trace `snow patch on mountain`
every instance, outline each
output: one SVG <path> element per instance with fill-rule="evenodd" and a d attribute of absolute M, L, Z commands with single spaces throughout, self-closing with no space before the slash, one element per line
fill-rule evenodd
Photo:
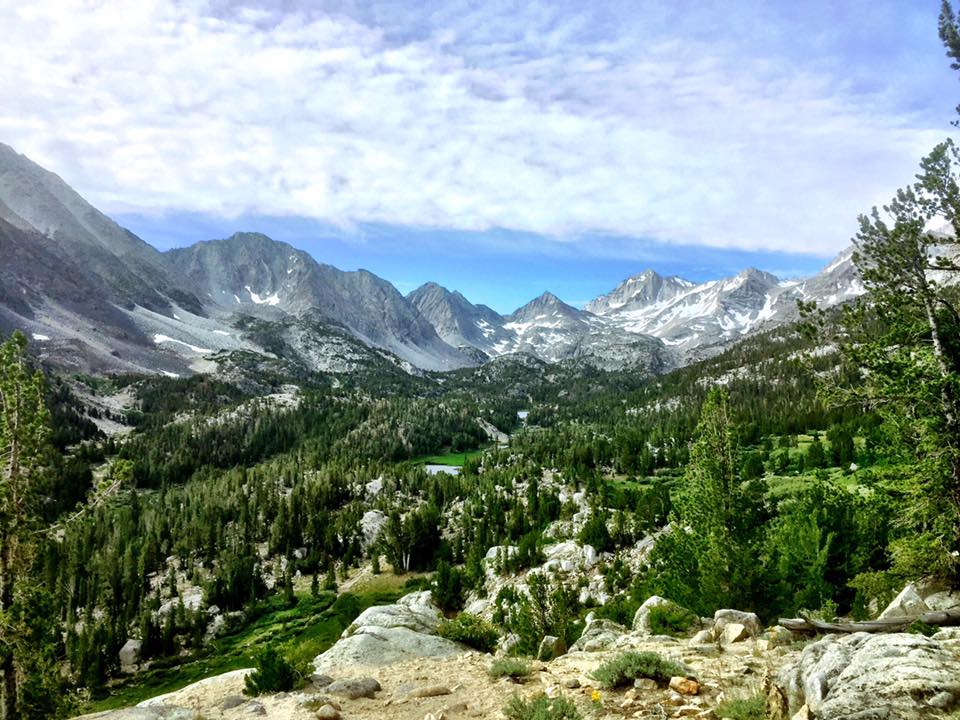
<path fill-rule="evenodd" d="M 263 305 L 278 306 L 280 302 L 279 294 L 275 292 L 269 295 L 263 296 L 260 294 L 254 292 L 248 284 L 245 288 L 249 294 L 252 302 L 258 305 Z"/>
<path fill-rule="evenodd" d="M 203 348 L 189 344 L 189 343 L 161 334 L 154 334 L 154 343 L 158 344 L 165 343 L 175 343 L 186 347 L 196 353 L 203 354 L 208 354 L 212 352 L 212 349 Z"/>

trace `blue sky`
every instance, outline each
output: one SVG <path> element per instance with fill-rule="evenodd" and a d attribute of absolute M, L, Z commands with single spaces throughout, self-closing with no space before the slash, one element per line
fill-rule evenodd
<path fill-rule="evenodd" d="M 578 305 L 646 267 L 700 281 L 753 265 L 787 277 L 813 272 L 849 242 L 860 214 L 911 180 L 920 157 L 948 133 L 960 89 L 935 33 L 939 2 L 575 2 L 246 2 L 143 0 L 123 6 L 96 0 L 38 0 L 0 7 L 0 25 L 8 30 L 0 50 L 0 139 L 59 174 L 92 202 L 161 249 L 253 229 L 311 251 L 318 260 L 349 269 L 364 267 L 393 281 L 403 293 L 431 279 L 506 313 L 546 289 Z"/>

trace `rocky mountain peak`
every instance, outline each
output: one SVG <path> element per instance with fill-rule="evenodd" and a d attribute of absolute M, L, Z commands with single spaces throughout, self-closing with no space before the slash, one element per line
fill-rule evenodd
<path fill-rule="evenodd" d="M 641 307 L 673 298 L 694 284 L 675 276 L 664 277 L 652 269 L 646 269 L 640 273 L 629 277 L 608 294 L 599 297 L 587 304 L 586 310 L 598 315 L 605 315 L 629 306 L 634 308 Z"/>
<path fill-rule="evenodd" d="M 543 314 L 560 315 L 578 321 L 585 313 L 564 302 L 551 292 L 546 291 L 512 313 L 509 319 L 515 322 L 533 319 Z"/>

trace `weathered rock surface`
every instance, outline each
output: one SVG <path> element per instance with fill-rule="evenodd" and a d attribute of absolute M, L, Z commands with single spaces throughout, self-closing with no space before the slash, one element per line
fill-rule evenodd
<path fill-rule="evenodd" d="M 343 679 L 335 681 L 325 688 L 327 693 L 352 700 L 359 698 L 372 698 L 382 689 L 380 684 L 375 678 L 359 678 L 357 679 Z"/>
<path fill-rule="evenodd" d="M 722 638 L 725 631 L 725 627 L 730 624 L 738 624 L 743 626 L 747 634 L 751 637 L 756 637 L 761 633 L 762 625 L 757 615 L 751 612 L 746 612 L 733 609 L 722 609 L 716 611 L 714 615 L 714 631 L 715 637 Z"/>
<path fill-rule="evenodd" d="M 165 707 L 138 707 L 115 710 L 83 716 L 83 720 L 198 720 L 200 717 L 197 711 L 188 708 L 167 706 Z"/>
<path fill-rule="evenodd" d="M 880 614 L 878 619 L 888 619 L 892 618 L 916 616 L 929 612 L 930 608 L 919 594 L 913 583 L 907 585 L 887 607 Z"/>
<path fill-rule="evenodd" d="M 240 706 L 247 702 L 247 698 L 240 695 L 230 695 L 223 699 L 223 700 L 220 704 L 221 709 L 225 710 L 229 710 Z"/>
<path fill-rule="evenodd" d="M 399 599 L 395 605 L 375 606 L 365 609 L 344 632 L 343 636 L 348 637 L 362 627 L 404 628 L 421 633 L 435 633 L 441 618 L 441 613 L 432 603 L 432 595 L 430 591 L 422 591 L 409 594 Z"/>
<path fill-rule="evenodd" d="M 340 640 L 333 646 L 314 660 L 316 671 L 336 674 L 337 668 L 346 665 L 381 666 L 390 664 L 411 657 L 444 657 L 470 651 L 465 647 L 436 635 L 441 616 L 440 612 L 432 603 L 432 597 L 429 590 L 406 595 L 393 605 L 371 607 L 364 611 L 344 632 Z"/>
<path fill-rule="evenodd" d="M 126 641 L 119 651 L 118 656 L 121 672 L 127 674 L 136 672 L 141 658 L 141 653 L 142 643 L 140 640 L 131 638 Z"/>
<path fill-rule="evenodd" d="M 960 699 L 960 659 L 936 641 L 916 634 L 869 635 L 865 632 L 848 635 L 829 635 L 805 648 L 797 662 L 785 668 L 779 675 L 779 683 L 790 699 L 791 709 L 805 705 L 818 720 L 908 720 L 930 717 L 932 711 L 952 706 Z"/>
<path fill-rule="evenodd" d="M 386 525 L 388 520 L 386 514 L 378 510 L 369 510 L 362 516 L 360 525 L 362 534 L 361 547 L 364 551 L 373 546 L 378 540 L 383 529 Z M 369 490 L 370 484 L 367 485 Z"/>
<path fill-rule="evenodd" d="M 572 645 L 571 650 L 575 651 L 596 652 L 608 649 L 614 646 L 618 640 L 629 632 L 627 628 L 613 621 L 605 619 L 595 619 L 587 624 L 579 639 Z"/>
<path fill-rule="evenodd" d="M 564 572 L 572 572 L 576 570 L 589 570 L 597 564 L 598 555 L 595 549 L 589 545 L 581 545 L 573 540 L 546 546 L 542 549 L 546 560 L 542 567 L 545 572 L 558 569 Z"/>
<path fill-rule="evenodd" d="M 331 705 L 326 704 L 317 709 L 316 717 L 320 720 L 338 720 L 341 716 L 339 711 Z"/>

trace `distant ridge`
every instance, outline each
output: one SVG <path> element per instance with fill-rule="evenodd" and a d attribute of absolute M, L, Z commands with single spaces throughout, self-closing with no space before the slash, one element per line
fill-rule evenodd
<path fill-rule="evenodd" d="M 547 291 L 505 317 L 435 283 L 427 283 L 404 297 L 388 282 L 365 270 L 346 272 L 318 262 L 309 254 L 259 233 L 245 232 L 162 253 L 99 212 L 57 176 L 0 143 L 0 326 L 0 330 L 23 329 L 33 337 L 41 356 L 50 363 L 73 371 L 183 374 L 216 371 L 233 353 L 244 352 L 298 365 L 313 371 L 348 371 L 359 362 L 391 360 L 413 372 L 450 370 L 521 352 L 547 362 L 581 362 L 605 369 L 637 369 L 656 373 L 718 351 L 750 333 L 796 319 L 796 301 L 804 298 L 828 306 L 852 299 L 864 291 L 848 249 L 809 280 L 785 282 L 752 267 L 730 278 L 698 283 L 646 269 L 578 310 Z"/>

